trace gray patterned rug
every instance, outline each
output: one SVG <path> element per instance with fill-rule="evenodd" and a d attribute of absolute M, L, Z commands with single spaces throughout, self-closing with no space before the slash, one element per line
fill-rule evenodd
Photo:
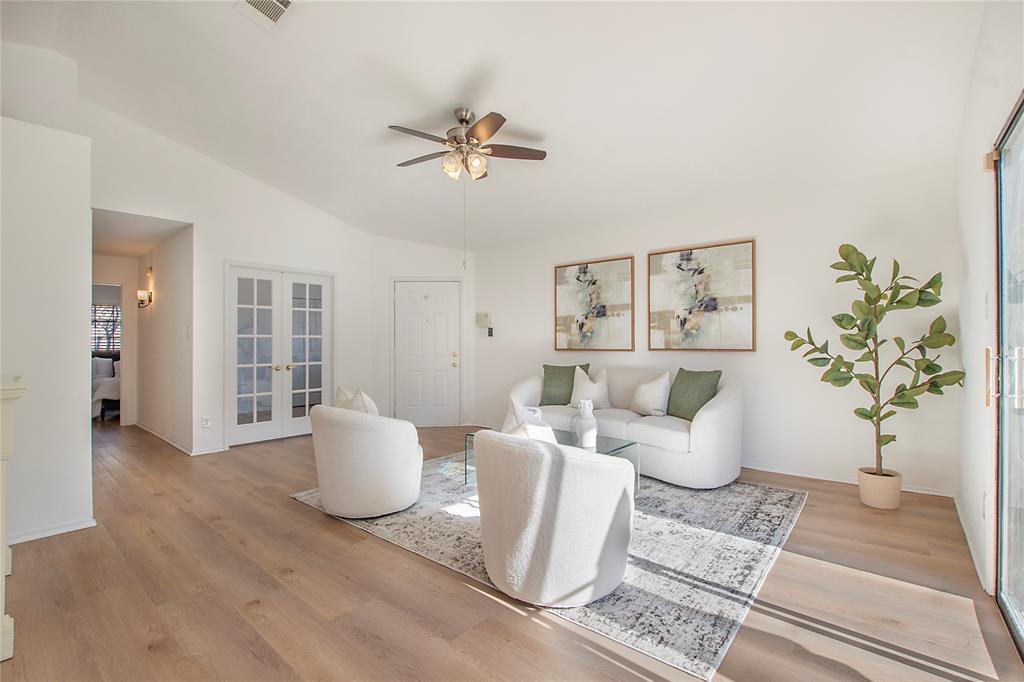
<path fill-rule="evenodd" d="M 710 679 L 720 664 L 801 511 L 807 493 L 739 482 L 714 490 L 689 490 L 644 477 L 638 495 L 625 581 L 613 593 L 584 607 L 548 610 L 554 614 L 595 631 L 700 678 Z M 343 521 L 489 585 L 484 565 L 475 485 L 464 485 L 463 453 L 424 461 L 420 500 L 406 511 L 371 519 Z M 317 489 L 293 494 L 294 499 L 322 510 Z"/>

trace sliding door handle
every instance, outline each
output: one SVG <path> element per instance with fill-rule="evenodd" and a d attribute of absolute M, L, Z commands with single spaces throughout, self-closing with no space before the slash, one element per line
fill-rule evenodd
<path fill-rule="evenodd" d="M 993 399 L 1000 396 L 999 388 L 1000 382 L 999 373 L 1000 355 L 995 353 L 993 347 L 987 346 L 985 349 L 985 406 L 989 407 L 993 404 Z"/>

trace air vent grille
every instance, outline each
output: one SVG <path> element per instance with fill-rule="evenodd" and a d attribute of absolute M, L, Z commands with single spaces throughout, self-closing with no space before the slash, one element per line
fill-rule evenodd
<path fill-rule="evenodd" d="M 276 24 L 290 6 L 293 0 L 243 0 L 237 4 L 249 14 L 260 21 L 269 22 L 269 25 Z"/>

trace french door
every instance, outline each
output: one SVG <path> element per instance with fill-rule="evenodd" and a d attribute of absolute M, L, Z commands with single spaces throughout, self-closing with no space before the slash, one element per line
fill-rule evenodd
<path fill-rule="evenodd" d="M 459 281 L 399 281 L 394 283 L 394 336 L 395 416 L 419 426 L 458 425 L 461 421 L 461 368 L 462 362 L 460 340 L 461 318 L 461 287 Z"/>
<path fill-rule="evenodd" d="M 999 231 L 999 334 L 997 363 L 999 392 L 998 405 L 999 480 L 997 599 L 1019 649 L 1024 643 L 1024 510 L 1024 129 L 1020 123 L 1022 109 L 1019 105 L 997 144 L 998 155 L 997 172 Z"/>
<path fill-rule="evenodd" d="M 331 401 L 332 278 L 320 275 L 232 266 L 227 294 L 228 340 L 226 351 L 228 374 L 228 442 L 232 445 L 310 433 L 309 410 L 315 405 Z"/>

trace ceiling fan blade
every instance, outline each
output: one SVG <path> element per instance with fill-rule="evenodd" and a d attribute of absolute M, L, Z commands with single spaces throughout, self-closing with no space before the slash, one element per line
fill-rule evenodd
<path fill-rule="evenodd" d="M 492 137 L 502 126 L 506 121 L 504 116 L 495 112 L 491 112 L 477 121 L 466 133 L 467 137 L 476 139 L 478 142 L 483 143 Z"/>
<path fill-rule="evenodd" d="M 398 164 L 396 166 L 403 167 L 410 166 L 416 164 L 440 158 L 450 152 L 445 151 L 441 151 L 414 158 Z"/>
<path fill-rule="evenodd" d="M 529 160 L 542 160 L 546 158 L 546 151 L 517 146 L 494 144 L 487 147 L 481 150 L 493 157 Z"/>
<path fill-rule="evenodd" d="M 389 129 L 406 134 L 437 142 L 442 144 L 446 144 L 446 139 L 435 135 L 395 125 L 390 125 Z"/>

